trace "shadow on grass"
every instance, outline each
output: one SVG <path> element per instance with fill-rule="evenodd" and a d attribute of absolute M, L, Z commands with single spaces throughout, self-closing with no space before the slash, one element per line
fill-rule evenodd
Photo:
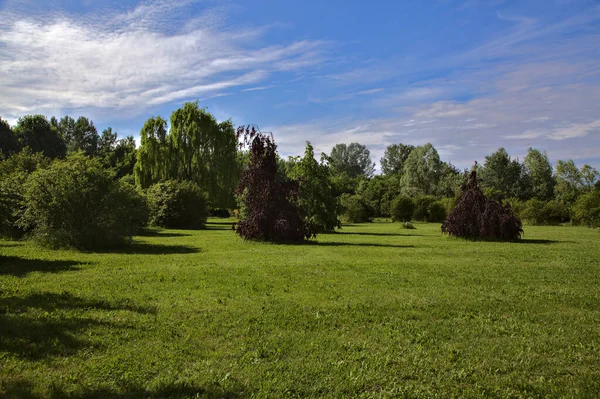
<path fill-rule="evenodd" d="M 225 225 L 229 226 L 230 229 L 231 227 L 231 225 L 236 222 L 233 221 L 225 222 L 213 222 L 211 221 L 206 223 L 208 225 Z"/>
<path fill-rule="evenodd" d="M 311 246 L 338 247 L 351 247 L 355 246 L 360 247 L 371 247 L 394 248 L 415 248 L 415 245 L 401 245 L 391 244 L 369 243 L 330 242 L 323 242 L 308 240 L 309 241 L 295 242 L 272 242 L 272 244 L 277 245 L 281 245 L 304 246 L 302 245 Z"/>
<path fill-rule="evenodd" d="M 186 383 L 175 383 L 160 386 L 154 389 L 149 389 L 133 385 L 128 385 L 122 386 L 118 389 L 112 388 L 108 388 L 84 389 L 77 392 L 67 392 L 54 388 L 50 394 L 50 398 L 61 399 L 76 399 L 91 398 L 95 399 L 114 398 L 118 399 L 131 398 L 199 398 L 214 399 L 218 398 L 231 399 L 246 397 L 250 394 L 249 390 L 239 383 L 235 382 L 230 382 L 226 385 L 232 385 L 231 388 L 218 384 L 214 384 L 204 387 Z M 5 384 L 3 393 L 0 389 L 0 393 L 7 397 L 20 399 L 25 398 L 36 399 L 46 397 L 46 395 L 36 395 L 34 392 L 34 386 L 30 382 L 23 380 L 14 380 Z"/>
<path fill-rule="evenodd" d="M 164 238 L 171 237 L 184 237 L 191 236 L 190 234 L 176 233 L 167 231 L 159 230 L 147 230 L 142 232 L 137 236 L 146 237 L 166 237 Z"/>
<path fill-rule="evenodd" d="M 410 233 L 406 234 L 392 233 L 382 233 L 354 232 L 349 232 L 339 231 L 332 234 L 347 235 L 351 235 L 372 236 L 387 236 L 394 237 L 413 236 L 425 236 L 422 234 L 414 234 Z"/>
<path fill-rule="evenodd" d="M 29 259 L 11 256 L 0 256 L 0 275 L 11 275 L 19 277 L 23 277 L 32 272 L 56 273 L 66 271 L 78 270 L 80 265 L 84 265 L 84 263 L 68 260 L 56 260 L 34 259 Z"/>
<path fill-rule="evenodd" d="M 170 254 L 188 254 L 201 252 L 200 248 L 193 247 L 182 245 L 160 245 L 134 241 L 134 242 L 128 245 L 112 249 L 106 249 L 91 251 L 89 252 L 100 253 L 134 254 L 147 254 L 151 255 Z"/>
<path fill-rule="evenodd" d="M 519 240 L 511 241 L 512 243 L 523 244 L 546 244 L 569 243 L 575 243 L 572 241 L 560 241 L 544 239 L 521 239 Z"/>
<path fill-rule="evenodd" d="M 229 226 L 224 226 L 220 225 L 216 226 L 211 226 L 207 225 L 205 229 L 206 230 L 227 230 L 232 231 L 231 224 L 227 225 Z"/>
<path fill-rule="evenodd" d="M 327 246 L 334 247 L 344 247 L 348 246 L 369 247 L 375 247 L 396 248 L 415 248 L 415 245 L 401 245 L 391 244 L 369 243 L 358 243 L 332 242 L 328 242 L 308 241 L 305 245 Z"/>
<path fill-rule="evenodd" d="M 109 329 L 113 332 L 119 329 L 135 328 L 125 324 L 99 320 L 81 315 L 92 310 L 111 312 L 122 310 L 143 314 L 151 314 L 156 313 L 156 309 L 137 306 L 129 304 L 112 304 L 105 301 L 91 300 L 74 296 L 70 294 L 38 293 L 21 297 L 15 296 L 0 298 L 0 352 L 8 352 L 22 358 L 35 359 L 50 357 L 69 356 L 84 348 L 93 348 L 94 344 L 83 338 L 90 336 L 90 329 L 96 328 Z"/>

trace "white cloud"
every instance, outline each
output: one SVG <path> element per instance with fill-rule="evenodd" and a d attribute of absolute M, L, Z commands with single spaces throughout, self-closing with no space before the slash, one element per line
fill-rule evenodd
<path fill-rule="evenodd" d="M 589 123 L 584 123 L 574 124 L 564 128 L 559 128 L 555 130 L 548 137 L 553 140 L 563 140 L 575 138 L 585 137 L 590 133 L 596 131 L 600 131 L 600 119 L 599 119 Z"/>
<path fill-rule="evenodd" d="M 143 109 L 148 106 L 172 101 L 190 99 L 229 88 L 259 83 L 278 71 L 296 70 L 319 63 L 324 42 L 303 40 L 282 45 L 256 46 L 256 40 L 262 29 L 216 29 L 211 23 L 187 25 L 185 29 L 172 32 L 165 31 L 172 13 L 183 13 L 191 0 L 182 3 L 161 0 L 142 3 L 132 10 L 102 17 L 88 18 L 56 14 L 37 18 L 0 11 L 0 110 L 9 117 L 31 112 L 78 108 L 127 109 Z"/>

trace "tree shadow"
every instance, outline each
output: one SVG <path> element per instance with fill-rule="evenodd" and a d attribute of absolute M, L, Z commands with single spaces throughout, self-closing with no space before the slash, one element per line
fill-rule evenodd
<path fill-rule="evenodd" d="M 53 389 L 50 397 L 54 399 L 80 399 L 89 398 L 96 399 L 113 398 L 117 399 L 134 398 L 178 398 L 233 399 L 246 397 L 251 394 L 250 389 L 237 382 L 227 383 L 233 387 L 226 387 L 217 383 L 202 387 L 197 385 L 183 382 L 162 385 L 154 389 L 149 389 L 135 385 L 127 385 L 123 386 L 118 389 L 112 388 L 89 388 L 76 392 L 66 392 L 57 388 Z M 47 396 L 35 394 L 33 384 L 24 380 L 14 380 L 5 384 L 4 392 L 0 391 L 4 396 L 17 399 L 25 398 L 40 399 Z"/>
<path fill-rule="evenodd" d="M 520 240 L 511 241 L 511 243 L 524 244 L 545 244 L 543 245 L 562 243 L 575 243 L 572 241 L 562 241 L 543 239 L 518 239 Z"/>
<path fill-rule="evenodd" d="M 296 245 L 300 246 L 304 245 L 311 246 L 339 247 L 353 246 L 364 247 L 370 247 L 393 248 L 415 248 L 415 245 L 400 245 L 392 244 L 370 243 L 362 243 L 340 242 L 322 242 L 310 240 L 306 240 L 301 242 L 275 242 L 272 244 L 281 245 Z"/>
<path fill-rule="evenodd" d="M 230 227 L 233 223 L 237 223 L 235 221 L 223 222 L 215 222 L 211 221 L 206 223 L 208 224 L 206 225 L 226 225 Z"/>
<path fill-rule="evenodd" d="M 227 226 L 220 226 L 222 225 L 216 226 L 206 226 L 205 230 L 227 230 L 231 231 L 232 230 L 231 225 L 232 225 L 231 223 Z"/>
<path fill-rule="evenodd" d="M 178 233 L 171 232 L 162 230 L 158 230 L 148 229 L 138 234 L 137 236 L 146 237 L 183 237 L 191 236 L 190 234 Z"/>
<path fill-rule="evenodd" d="M 105 253 L 128 254 L 140 255 L 145 254 L 153 255 L 170 254 L 188 254 L 201 252 L 200 248 L 181 245 L 163 245 L 140 242 L 135 242 L 121 247 L 110 249 L 105 249 L 90 251 L 96 253 Z"/>
<path fill-rule="evenodd" d="M 35 259 L 29 259 L 12 256 L 0 256 L 0 275 L 12 275 L 18 277 L 23 277 L 32 272 L 56 273 L 66 271 L 78 270 L 80 265 L 85 265 L 85 263 L 69 260 L 57 260 Z"/>
<path fill-rule="evenodd" d="M 99 347 L 97 343 L 92 344 L 84 338 L 87 331 L 96 327 L 104 328 L 109 327 L 113 331 L 117 329 L 131 329 L 136 328 L 122 323 L 110 322 L 79 315 L 92 310 L 111 312 L 122 310 L 143 314 L 156 314 L 156 309 L 127 304 L 111 304 L 105 301 L 91 300 L 74 296 L 70 294 L 39 293 L 20 297 L 15 296 L 0 298 L 0 352 L 9 352 L 21 358 L 38 359 L 49 357 L 69 356 L 84 348 Z"/>
<path fill-rule="evenodd" d="M 346 235 L 350 235 L 371 236 L 388 236 L 393 237 L 414 236 L 425 236 L 422 234 L 415 234 L 409 233 L 410 234 L 389 233 L 379 233 L 375 232 L 371 233 L 365 232 L 336 232 L 332 234 Z"/>

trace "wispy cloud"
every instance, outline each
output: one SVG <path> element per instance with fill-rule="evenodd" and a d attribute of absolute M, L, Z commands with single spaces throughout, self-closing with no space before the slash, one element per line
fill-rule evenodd
<path fill-rule="evenodd" d="M 0 12 L 0 110 L 9 116 L 30 112 L 78 108 L 131 109 L 142 109 L 147 106 L 188 99 L 227 89 L 260 83 L 276 72 L 304 69 L 319 63 L 325 42 L 305 40 L 279 45 L 256 46 L 256 38 L 265 33 L 258 29 L 216 29 L 210 24 L 186 25 L 184 29 L 168 32 L 165 27 L 179 14 L 189 11 L 186 7 L 194 1 L 174 2 L 161 0 L 141 3 L 134 9 L 91 18 L 61 14 L 39 17 L 32 17 L 8 11 Z"/>

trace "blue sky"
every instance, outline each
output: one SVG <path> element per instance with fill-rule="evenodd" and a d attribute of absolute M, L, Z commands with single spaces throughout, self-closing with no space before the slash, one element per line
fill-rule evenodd
<path fill-rule="evenodd" d="M 0 115 L 12 123 L 20 116 L 31 114 L 89 116 L 100 130 L 110 126 L 122 135 L 138 135 L 144 121 L 152 115 L 167 117 L 184 102 L 197 100 L 219 119 L 231 118 L 236 125 L 253 123 L 274 134 L 282 156 L 302 154 L 306 139 L 312 142 L 317 152 L 328 152 L 335 143 L 365 143 L 376 162 L 388 145 L 396 143 L 423 144 L 431 141 L 443 159 L 463 168 L 502 147 L 521 160 L 530 146 L 546 150 L 551 160 L 574 159 L 579 166 L 588 163 L 600 170 L 600 2 L 581 0 L 508 1 L 504 0 L 358 1 L 180 1 L 0 0 Z"/>

